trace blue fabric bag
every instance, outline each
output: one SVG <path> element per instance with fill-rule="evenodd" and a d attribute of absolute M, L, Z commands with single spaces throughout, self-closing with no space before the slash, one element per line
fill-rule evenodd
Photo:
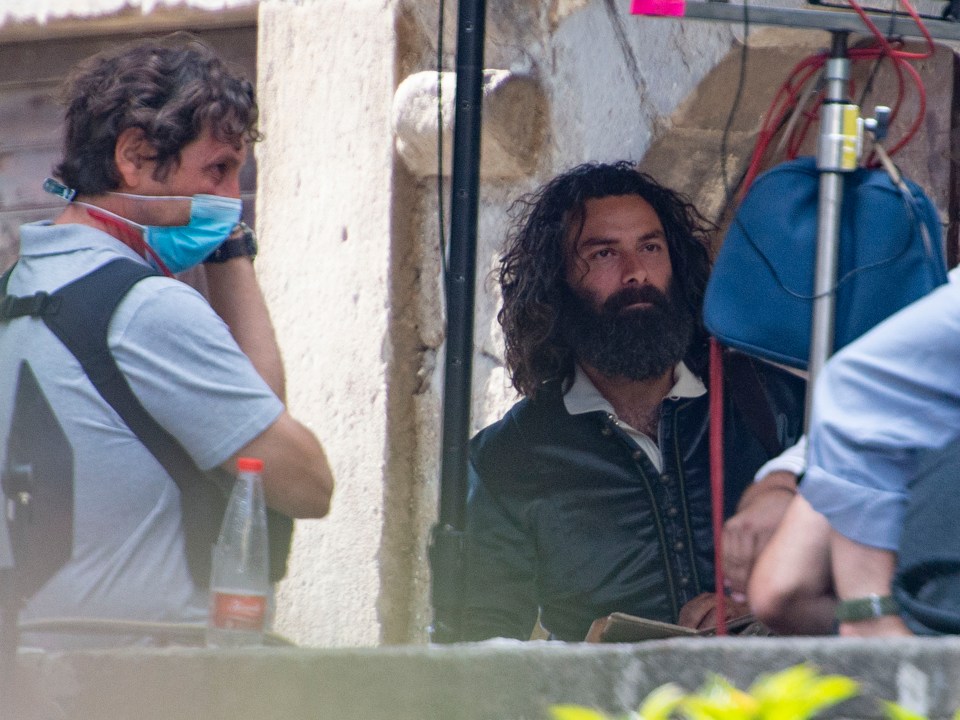
<path fill-rule="evenodd" d="M 805 157 L 778 165 L 757 178 L 735 215 L 716 260 L 704 301 L 704 324 L 721 343 L 751 355 L 801 369 L 808 365 L 817 237 L 819 174 L 813 158 Z M 947 281 L 940 219 L 932 202 L 919 186 L 906 179 L 910 198 L 897 187 L 884 169 L 860 169 L 844 175 L 836 297 L 834 351 L 839 349 L 888 316 Z"/>

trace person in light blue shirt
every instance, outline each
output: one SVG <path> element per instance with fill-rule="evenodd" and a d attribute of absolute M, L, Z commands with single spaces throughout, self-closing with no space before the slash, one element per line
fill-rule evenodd
<path fill-rule="evenodd" d="M 960 274 L 954 270 L 949 283 L 891 317 L 831 358 L 817 382 L 809 436 L 808 468 L 800 485 L 800 494 L 751 583 L 751 602 L 765 617 L 773 607 L 791 605 L 800 615 L 816 606 L 819 617 L 835 605 L 839 634 L 866 636 L 951 631 L 941 616 L 953 612 L 944 602 L 946 590 L 960 580 L 960 534 L 948 527 L 956 492 L 946 484 L 955 482 L 960 462 Z M 806 539 L 803 548 L 793 543 L 801 537 Z M 839 602 L 826 601 L 832 593 Z M 793 592 L 792 603 L 783 602 Z"/>
<path fill-rule="evenodd" d="M 253 145 L 260 137 L 255 89 L 211 50 L 187 35 L 114 46 L 78 64 L 64 88 L 64 152 L 44 188 L 68 202 L 52 220 L 22 226 L 20 257 L 4 281 L 4 308 L 24 307 L 23 298 L 55 298 L 51 308 L 68 307 L 58 291 L 84 279 L 90 297 L 109 286 L 97 272 L 115 263 L 155 270 L 125 294 L 110 316 L 105 340 L 118 380 L 199 472 L 196 487 L 234 471 L 238 457 L 256 457 L 264 462 L 263 483 L 267 506 L 289 518 L 326 516 L 333 487 L 332 471 L 317 436 L 286 409 L 286 376 L 269 311 L 253 264 L 257 244 L 241 225 L 240 175 Z M 196 570 L 195 558 L 210 558 L 209 536 L 215 537 L 220 518 L 192 511 L 198 507 L 149 441 L 160 436 L 128 424 L 71 350 L 30 312 L 9 311 L 0 316 L 0 471 L 5 481 L 44 476 L 71 501 L 55 504 L 36 492 L 23 524 L 69 550 L 38 568 L 25 537 L 11 534 L 21 621 L 61 629 L 63 619 L 91 627 L 128 630 L 133 623 L 202 623 L 209 607 L 209 573 Z M 47 631 L 27 634 L 24 644 L 51 650 L 150 641 L 134 633 L 113 635 Z M 173 276 L 185 270 L 199 272 L 207 291 L 206 298 Z M 195 526 L 213 532 L 193 543 Z M 59 460 L 52 471 L 44 459 L 53 455 Z"/>

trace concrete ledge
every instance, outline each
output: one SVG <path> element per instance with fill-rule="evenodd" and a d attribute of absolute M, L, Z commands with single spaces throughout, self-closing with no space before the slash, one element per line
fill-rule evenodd
<path fill-rule="evenodd" d="M 650 690 L 671 680 L 690 690 L 699 686 L 709 672 L 718 672 L 744 688 L 760 674 L 810 660 L 825 672 L 840 672 L 860 679 L 871 700 L 856 699 L 839 708 L 838 715 L 849 718 L 881 717 L 872 698 L 893 699 L 933 719 L 951 717 L 960 700 L 960 638 L 862 641 L 831 638 L 779 639 L 775 638 L 665 640 L 636 645 L 598 645 L 497 641 L 459 646 L 364 649 L 256 649 L 230 652 L 183 648 L 44 653 L 20 651 L 16 684 L 21 695 L 16 713 L 1 715 L 26 720 L 161 720 L 214 720 L 326 718 L 341 720 L 535 720 L 546 717 L 545 709 L 552 703 L 578 703 L 618 713 L 635 708 Z"/>

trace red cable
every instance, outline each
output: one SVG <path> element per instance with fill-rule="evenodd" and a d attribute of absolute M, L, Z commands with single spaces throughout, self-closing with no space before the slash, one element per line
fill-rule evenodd
<path fill-rule="evenodd" d="M 917 88 L 918 96 L 918 112 L 916 118 L 902 138 L 887 151 L 891 156 L 904 147 L 915 135 L 923 121 L 926 108 L 926 97 L 925 88 L 917 70 L 905 60 L 920 60 L 929 58 L 934 54 L 936 49 L 931 36 L 922 20 L 908 0 L 901 0 L 901 3 L 918 27 L 926 42 L 928 49 L 924 52 L 909 52 L 894 48 L 887 39 L 870 19 L 856 0 L 847 0 L 870 30 L 880 46 L 880 57 L 887 56 L 893 61 L 898 80 L 898 97 L 891 114 L 891 124 L 896 117 L 902 104 L 905 92 L 903 69 L 907 71 Z"/>
<path fill-rule="evenodd" d="M 801 147 L 811 126 L 815 123 L 819 121 L 819 109 L 822 104 L 825 92 L 821 90 L 816 96 L 815 100 L 809 108 L 799 112 L 802 119 L 794 129 L 787 141 L 786 150 L 786 154 L 789 159 L 795 159 L 798 155 Z"/>
<path fill-rule="evenodd" d="M 769 145 L 779 128 L 792 111 L 800 112 L 805 121 L 792 129 L 786 145 L 787 157 L 796 157 L 812 124 L 817 120 L 816 110 L 822 102 L 822 92 L 809 110 L 796 110 L 802 89 L 814 74 L 820 70 L 827 59 L 826 53 L 821 52 L 801 60 L 794 68 L 773 99 L 761 128 L 737 198 L 742 199 L 760 170 Z M 904 69 L 917 88 L 918 98 L 918 113 L 907 131 L 887 152 L 892 155 L 904 147 L 917 133 L 922 123 L 926 108 L 926 92 L 919 74 L 906 60 L 929 58 L 935 50 L 931 37 L 916 12 L 906 0 L 901 0 L 908 12 L 918 25 L 929 47 L 925 52 L 915 53 L 903 51 L 899 42 L 891 43 L 876 27 L 854 0 L 850 3 L 861 16 L 873 34 L 878 46 L 870 48 L 854 48 L 847 53 L 852 61 L 869 60 L 873 61 L 886 57 L 890 58 L 897 78 L 897 98 L 891 109 L 891 122 L 896 119 L 905 99 Z"/>
<path fill-rule="evenodd" d="M 798 62 L 774 97 L 758 136 L 738 197 L 741 200 L 761 169 L 769 144 L 778 130 L 797 104 L 800 94 L 810 79 L 819 71 L 826 59 L 826 55 L 821 53 L 806 57 Z"/>
<path fill-rule="evenodd" d="M 710 389 L 709 396 L 710 430 L 709 442 L 710 458 L 710 477 L 712 501 L 712 524 L 714 544 L 716 615 L 716 635 L 721 636 L 727 635 L 726 616 L 726 601 L 724 577 L 722 562 L 722 533 L 724 518 L 724 486 L 723 423 L 723 369 L 721 348 L 715 337 L 710 337 Z"/>
<path fill-rule="evenodd" d="M 927 53 L 911 53 L 903 51 L 893 50 L 886 37 L 872 21 L 856 0 L 847 0 L 851 6 L 881 45 L 884 53 L 890 55 L 898 55 L 905 59 L 925 59 L 931 57 L 935 51 L 935 45 L 925 25 L 908 0 L 899 0 L 915 22 L 927 42 L 928 48 Z"/>
<path fill-rule="evenodd" d="M 936 48 L 933 39 L 920 16 L 908 0 L 901 0 L 901 2 L 911 17 L 917 25 L 927 43 L 928 49 L 927 53 L 919 53 L 913 54 L 900 51 L 902 56 L 909 59 L 925 59 L 931 57 L 935 54 Z"/>

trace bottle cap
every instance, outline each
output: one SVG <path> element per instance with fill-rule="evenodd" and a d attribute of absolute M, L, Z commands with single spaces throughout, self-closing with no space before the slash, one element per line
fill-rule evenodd
<path fill-rule="evenodd" d="M 263 462 L 260 458 L 240 457 L 237 461 L 237 467 L 238 471 L 262 472 L 263 468 Z"/>

